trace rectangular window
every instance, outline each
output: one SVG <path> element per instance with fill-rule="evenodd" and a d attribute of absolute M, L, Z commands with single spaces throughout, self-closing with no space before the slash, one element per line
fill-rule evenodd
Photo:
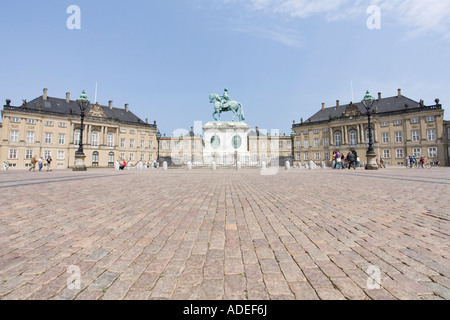
<path fill-rule="evenodd" d="M 427 140 L 430 141 L 435 141 L 436 139 L 436 129 L 427 129 Z"/>
<path fill-rule="evenodd" d="M 11 130 L 10 133 L 10 142 L 19 142 L 19 131 L 17 130 Z"/>
<path fill-rule="evenodd" d="M 297 161 L 301 160 L 300 153 L 296 153 L 296 159 Z"/>
<path fill-rule="evenodd" d="M 315 160 L 320 160 L 320 153 L 316 152 L 315 155 Z"/>
<path fill-rule="evenodd" d="M 67 126 L 67 123 L 63 122 L 59 122 L 59 127 L 64 128 L 68 127 Z"/>
<path fill-rule="evenodd" d="M 57 154 L 57 160 L 64 160 L 65 158 L 65 151 L 58 151 Z"/>
<path fill-rule="evenodd" d="M 123 139 L 120 139 L 120 147 L 123 148 L 125 147 L 125 143 L 126 143 L 125 139 L 121 138 Z"/>
<path fill-rule="evenodd" d="M 134 153 L 130 153 L 129 156 L 129 161 L 134 161 L 135 159 L 135 154 Z"/>
<path fill-rule="evenodd" d="M 35 125 L 36 124 L 36 120 L 34 119 L 27 119 L 27 124 L 31 125 Z"/>
<path fill-rule="evenodd" d="M 140 146 L 142 150 L 143 149 L 145 148 L 145 140 L 141 140 Z M 142 158 L 141 160 L 143 160 Z"/>
<path fill-rule="evenodd" d="M 125 153 L 120 153 L 119 156 L 120 160 L 124 160 L 125 158 Z"/>
<path fill-rule="evenodd" d="M 279 149 L 283 149 L 283 141 L 279 141 Z"/>
<path fill-rule="evenodd" d="M 306 153 L 304 155 L 304 160 L 307 161 L 309 160 L 309 155 L 310 154 Z"/>
<path fill-rule="evenodd" d="M 413 142 L 417 142 L 420 141 L 420 130 L 413 130 L 412 133 L 412 140 Z"/>
<path fill-rule="evenodd" d="M 79 145 L 80 143 L 81 132 L 78 128 L 76 131 L 75 129 L 74 139 L 74 143 L 75 145 Z"/>
<path fill-rule="evenodd" d="M 114 135 L 113 133 L 109 133 L 107 136 L 107 147 L 114 147 Z"/>
<path fill-rule="evenodd" d="M 314 134 L 318 134 L 319 133 L 319 129 L 314 129 L 313 132 Z"/>
<path fill-rule="evenodd" d="M 315 138 L 317 139 L 314 139 L 314 146 L 316 147 L 320 147 L 320 144 L 319 139 Z"/>
<path fill-rule="evenodd" d="M 404 154 L 403 149 L 396 149 L 396 158 L 403 158 L 404 156 Z"/>
<path fill-rule="evenodd" d="M 287 141 L 286 144 L 286 149 L 291 150 L 291 141 Z"/>
<path fill-rule="evenodd" d="M 435 147 L 429 147 L 428 150 L 428 158 L 437 158 L 438 156 L 437 152 L 437 148 Z"/>
<path fill-rule="evenodd" d="M 44 160 L 49 158 L 50 156 L 51 158 L 51 151 L 49 150 L 44 150 Z"/>
<path fill-rule="evenodd" d="M 52 133 L 45 133 L 45 137 L 44 142 L 46 144 L 51 144 L 52 142 Z"/>
<path fill-rule="evenodd" d="M 435 117 L 433 116 L 429 116 L 427 117 L 426 118 L 426 122 L 434 122 L 435 121 Z"/>
<path fill-rule="evenodd" d="M 394 126 L 398 126 L 402 124 L 402 120 L 394 120 L 393 124 L 394 122 Z"/>
<path fill-rule="evenodd" d="M 27 131 L 27 135 L 26 140 L 27 143 L 34 143 L 35 141 L 35 132 L 31 131 Z"/>
<path fill-rule="evenodd" d="M 413 148 L 413 153 L 414 157 L 419 158 L 422 156 L 421 148 Z"/>
<path fill-rule="evenodd" d="M 10 122 L 15 123 L 20 123 L 20 121 L 21 119 L 16 117 L 12 117 L 10 121 Z"/>
<path fill-rule="evenodd" d="M 54 122 L 52 121 L 45 121 L 45 126 L 50 126 L 50 127 L 54 126 Z"/>
<path fill-rule="evenodd" d="M 403 140 L 402 136 L 402 132 L 395 132 L 395 142 L 397 143 L 401 143 Z"/>
<path fill-rule="evenodd" d="M 383 150 L 383 158 L 390 158 L 391 157 L 390 154 L 390 150 Z"/>
<path fill-rule="evenodd" d="M 130 130 L 130 134 L 135 134 L 135 130 Z"/>
<path fill-rule="evenodd" d="M 381 127 L 385 127 L 389 126 L 389 122 L 388 121 L 384 121 L 382 122 L 381 123 Z"/>
<path fill-rule="evenodd" d="M 65 134 L 58 134 L 58 144 L 61 145 L 65 145 Z"/>
<path fill-rule="evenodd" d="M 382 133 L 382 143 L 384 144 L 388 144 L 389 142 L 389 133 Z"/>
<path fill-rule="evenodd" d="M 324 155 L 324 160 L 330 160 L 330 153 L 329 152 L 325 152 Z"/>
<path fill-rule="evenodd" d="M 8 159 L 13 159 L 13 160 L 18 158 L 18 150 L 16 149 L 9 149 L 8 152 Z"/>
<path fill-rule="evenodd" d="M 301 148 L 301 141 L 300 140 L 296 140 L 296 148 L 299 149 Z M 450 130 L 449 131 L 450 133 Z"/>
<path fill-rule="evenodd" d="M 412 118 L 411 120 L 411 124 L 414 124 L 419 123 L 419 118 Z"/>
<path fill-rule="evenodd" d="M 323 141 L 323 146 L 325 147 L 329 147 L 329 138 L 324 138 Z"/>
<path fill-rule="evenodd" d="M 30 158 L 31 160 L 34 155 L 34 150 L 25 150 L 25 159 L 29 160 Z"/>
<path fill-rule="evenodd" d="M 91 146 L 96 147 L 100 146 L 99 145 L 99 132 L 95 131 L 92 132 L 91 141 Z"/>
<path fill-rule="evenodd" d="M 149 141 L 148 145 L 150 150 L 151 149 L 153 148 L 153 141 Z"/>
<path fill-rule="evenodd" d="M 306 139 L 304 141 L 304 147 L 305 149 L 309 148 L 309 141 L 310 140 Z"/>
<path fill-rule="evenodd" d="M 141 153 L 140 155 L 140 159 L 141 161 L 145 161 L 145 154 Z"/>
<path fill-rule="evenodd" d="M 134 139 L 130 139 L 130 145 L 129 143 L 130 148 L 134 148 L 135 144 L 135 140 Z"/>

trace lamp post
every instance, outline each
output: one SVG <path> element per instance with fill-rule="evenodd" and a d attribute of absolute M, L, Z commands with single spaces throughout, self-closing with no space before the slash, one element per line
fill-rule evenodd
<path fill-rule="evenodd" d="M 156 134 L 157 142 L 157 161 L 159 165 L 160 153 L 159 155 L 160 146 L 160 142 L 161 134 L 159 130 L 158 130 Z"/>
<path fill-rule="evenodd" d="M 83 150 L 83 140 L 84 122 L 85 112 L 87 109 L 90 103 L 85 92 L 86 91 L 83 91 L 79 98 L 76 101 L 80 109 L 80 113 L 81 123 L 80 132 L 79 147 L 75 154 L 75 164 L 73 170 L 74 171 L 85 171 L 87 170 L 85 162 L 85 157 L 86 157 Z"/>
<path fill-rule="evenodd" d="M 368 90 L 365 96 L 362 101 L 362 103 L 364 106 L 366 110 L 366 114 L 368 118 L 368 128 L 369 134 L 368 149 L 366 153 L 367 159 L 367 163 L 365 169 L 368 170 L 378 170 L 378 165 L 376 161 L 376 156 L 377 156 L 374 150 L 373 143 L 374 145 L 373 138 L 373 133 L 371 121 L 372 108 L 374 104 L 375 100 L 370 94 Z"/>

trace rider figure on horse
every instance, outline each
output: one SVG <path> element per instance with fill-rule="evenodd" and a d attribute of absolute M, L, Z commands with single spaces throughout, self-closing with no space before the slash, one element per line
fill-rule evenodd
<path fill-rule="evenodd" d="M 224 93 L 222 97 L 221 96 L 222 100 L 222 106 L 225 107 L 226 107 L 226 104 L 230 101 L 228 93 L 228 89 L 226 87 L 224 90 Z"/>

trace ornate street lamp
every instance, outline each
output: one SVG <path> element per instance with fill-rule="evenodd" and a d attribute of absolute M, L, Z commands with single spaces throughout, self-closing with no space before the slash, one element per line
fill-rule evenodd
<path fill-rule="evenodd" d="M 80 109 L 81 124 L 80 131 L 79 147 L 75 154 L 75 164 L 73 170 L 74 171 L 85 171 L 87 170 L 85 162 L 85 157 L 86 157 L 83 150 L 83 140 L 84 122 L 85 112 L 89 106 L 90 102 L 87 97 L 87 96 L 84 90 L 79 98 L 76 101 Z"/>
<path fill-rule="evenodd" d="M 377 156 L 374 150 L 373 143 L 374 145 L 373 138 L 373 132 L 371 122 L 371 115 L 373 112 L 372 108 L 375 102 L 375 99 L 370 95 L 369 91 L 367 91 L 365 96 L 362 101 L 362 103 L 364 106 L 366 110 L 366 114 L 368 118 L 368 128 L 369 134 L 368 149 L 366 153 L 367 159 L 367 163 L 365 169 L 368 170 L 378 170 L 378 165 L 376 161 L 376 156 Z"/>
<path fill-rule="evenodd" d="M 160 148 L 160 142 L 161 134 L 159 130 L 158 130 L 156 134 L 157 142 L 158 146 L 157 147 L 157 162 L 159 163 L 160 156 L 159 152 Z"/>

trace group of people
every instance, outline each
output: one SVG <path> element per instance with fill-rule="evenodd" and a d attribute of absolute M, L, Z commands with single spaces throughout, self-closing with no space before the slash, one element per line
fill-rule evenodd
<path fill-rule="evenodd" d="M 29 170 L 34 172 L 36 169 L 36 163 L 38 166 L 38 171 L 41 172 L 45 162 L 47 165 L 46 171 L 52 171 L 51 169 L 52 157 L 50 156 L 46 157 L 48 158 L 44 160 L 44 159 L 42 156 L 38 158 L 36 156 L 32 156 L 34 157 L 31 160 L 31 166 Z"/>
<path fill-rule="evenodd" d="M 343 169 L 347 168 L 351 170 L 352 166 L 355 171 L 356 167 L 360 167 L 360 158 L 354 152 L 350 151 L 349 151 L 347 155 L 342 154 L 338 151 L 334 151 L 332 157 L 332 168 L 335 169 Z"/>
<path fill-rule="evenodd" d="M 425 163 L 425 159 L 423 156 L 417 157 L 413 155 L 407 157 L 407 167 L 410 168 L 416 167 L 424 168 Z M 439 161 L 434 164 L 437 166 L 439 166 Z"/>

